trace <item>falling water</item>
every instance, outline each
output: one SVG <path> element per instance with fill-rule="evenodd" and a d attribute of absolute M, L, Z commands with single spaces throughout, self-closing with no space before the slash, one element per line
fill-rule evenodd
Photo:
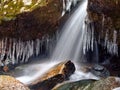
<path fill-rule="evenodd" d="M 80 49 L 78 50 L 82 49 L 83 46 L 83 42 L 86 41 L 84 37 L 85 33 L 84 26 L 82 29 L 82 27 L 84 24 L 84 20 L 87 14 L 86 11 L 87 6 L 87 2 L 88 1 L 84 0 L 82 3 L 77 9 L 71 16 L 65 24 L 63 28 L 62 29 L 62 34 L 56 46 L 52 56 L 52 60 L 64 60 L 68 59 L 73 60 L 77 58 L 79 53 L 79 55 L 81 55 L 79 50 L 78 52 L 77 50 Z M 78 41 L 79 40 L 81 41 Z"/>
<path fill-rule="evenodd" d="M 53 48 L 52 47 L 50 44 L 51 40 L 52 42 L 54 41 L 48 38 L 44 39 L 44 37 L 40 40 L 41 39 L 32 40 L 24 42 L 22 40 L 10 39 L 7 38 L 0 40 L 0 47 L 1 47 L 0 51 L 0 66 L 3 66 L 3 62 L 1 62 L 1 60 L 4 60 L 5 58 L 5 62 L 4 64 L 6 65 L 10 63 L 15 64 L 20 62 L 22 63 L 27 62 L 29 58 L 35 55 L 36 56 L 37 56 L 42 52 L 44 51 L 43 48 L 44 45 L 47 52 L 52 53 L 51 57 L 52 58 L 50 58 L 52 62 L 48 61 L 49 62 L 45 62 L 47 60 L 44 60 L 44 62 L 45 63 L 39 62 L 40 64 L 33 63 L 29 65 L 29 64 L 24 67 L 22 66 L 18 67 L 20 68 L 23 70 L 22 75 L 17 77 L 16 78 L 22 82 L 27 84 L 35 80 L 41 76 L 44 72 L 59 62 L 63 60 L 69 60 L 67 59 L 73 60 L 74 63 L 75 61 L 76 67 L 77 69 L 79 68 L 77 64 L 76 63 L 78 61 L 84 60 L 84 54 L 86 54 L 86 52 L 90 50 L 94 52 L 95 58 L 95 60 L 98 60 L 98 49 L 97 42 L 94 37 L 94 26 L 90 20 L 88 19 L 86 10 L 87 6 L 87 0 L 83 0 L 76 10 L 73 13 L 69 18 L 63 27 L 61 31 L 62 32 L 60 38 L 57 37 L 58 42 L 53 52 L 54 53 L 51 52 Z M 113 35 L 113 39 L 111 42 L 108 37 L 108 32 L 106 32 L 105 43 L 105 47 L 107 47 L 108 52 L 110 52 L 112 54 L 119 54 L 117 53 L 118 49 L 117 44 L 116 45 L 117 33 L 115 29 Z M 76 70 L 75 74 L 74 74 L 69 78 L 72 80 L 79 80 L 85 78 L 94 78 L 94 76 L 90 73 L 84 73 L 80 71 L 80 70 Z M 77 0 L 63 0 L 63 9 L 62 16 L 64 15 L 66 11 L 70 11 L 72 3 L 75 5 L 77 2 Z M 102 30 L 104 26 L 104 14 L 103 16 L 102 25 Z M 51 43 L 54 44 L 56 43 Z M 32 0 L 28 0 L 30 1 Z"/>
<path fill-rule="evenodd" d="M 87 49 L 92 48 L 93 48 L 93 35 L 94 31 L 92 26 L 92 29 L 88 30 L 91 27 L 86 27 L 90 25 L 89 21 L 84 22 L 86 15 L 87 0 L 84 0 L 82 3 L 71 16 L 65 24 L 61 31 L 62 31 L 61 35 L 59 39 L 55 48 L 51 57 L 51 61 L 53 62 L 46 63 L 48 62 L 41 63 L 40 61 L 41 65 L 31 64 L 35 67 L 31 67 L 31 65 L 29 65 L 28 64 L 28 68 L 24 68 L 24 74 L 24 75 L 16 78 L 24 83 L 30 83 L 30 82 L 35 80 L 40 76 L 42 72 L 46 72 L 45 71 L 44 69 L 46 65 L 47 67 L 47 69 L 52 66 L 61 61 L 64 60 L 68 59 L 73 60 L 73 62 L 77 61 L 81 55 L 82 57 L 84 53 L 85 53 Z M 93 78 L 93 75 L 90 72 L 89 74 L 81 72 L 82 71 L 76 71 L 75 74 L 72 75 L 70 79 L 73 80 L 73 79 L 76 80 L 82 78 Z M 27 72 L 29 68 L 32 68 L 35 74 L 31 75 L 30 71 L 29 73 L 27 73 L 25 72 L 27 69 Z M 35 68 L 40 68 L 41 66 L 42 65 L 44 66 L 42 70 L 35 70 Z M 76 75 L 77 75 L 77 79 L 76 79 Z M 88 18 L 85 19 L 88 20 Z M 28 80 L 25 79 L 28 78 Z M 78 66 L 77 64 L 76 67 Z M 32 77 L 34 78 L 29 78 Z M 90 31 L 90 35 L 89 33 Z M 47 63 L 47 65 L 45 64 Z M 90 76 L 92 75 L 92 77 Z"/>

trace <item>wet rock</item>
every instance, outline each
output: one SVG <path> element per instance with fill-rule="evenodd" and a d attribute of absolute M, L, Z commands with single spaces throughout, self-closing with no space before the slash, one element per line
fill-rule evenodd
<path fill-rule="evenodd" d="M 52 90 L 89 90 L 87 88 L 90 88 L 90 84 L 95 82 L 95 80 L 89 79 L 88 80 L 81 80 L 76 82 L 64 83 L 53 88 Z M 90 89 L 89 89 L 90 90 Z"/>
<path fill-rule="evenodd" d="M 89 79 L 87 80 L 82 80 L 75 82 L 65 83 L 61 85 L 59 85 L 53 88 L 52 90 L 113 90 L 115 88 L 120 87 L 120 78 L 112 77 L 107 77 L 109 78 L 99 80 L 97 81 Z"/>
<path fill-rule="evenodd" d="M 48 71 L 38 79 L 34 81 L 32 81 L 34 82 L 28 85 L 31 89 L 38 90 L 48 90 L 52 89 L 55 85 L 64 81 L 70 78 L 69 77 L 69 76 L 74 73 L 75 69 L 75 68 L 74 64 L 70 61 L 64 61 L 66 62 L 62 62 L 56 65 Z"/>
<path fill-rule="evenodd" d="M 17 80 L 14 78 L 10 76 L 2 75 L 0 75 L 0 90 L 30 90 L 30 89 Z"/>
<path fill-rule="evenodd" d="M 103 78 L 103 77 L 107 77 L 110 76 L 110 72 L 103 66 L 97 64 L 95 65 L 91 68 L 91 72 L 95 75 Z"/>
<path fill-rule="evenodd" d="M 96 81 L 93 85 L 92 89 L 90 90 L 111 90 L 117 87 L 120 87 L 120 78 L 112 77 L 107 77 L 109 78 L 98 80 L 100 81 Z"/>
<path fill-rule="evenodd" d="M 41 81 L 33 85 L 28 86 L 31 88 L 29 89 L 38 90 L 50 90 L 56 85 L 59 83 L 61 83 L 65 80 L 64 75 L 60 74 L 56 75 L 43 81 Z"/>

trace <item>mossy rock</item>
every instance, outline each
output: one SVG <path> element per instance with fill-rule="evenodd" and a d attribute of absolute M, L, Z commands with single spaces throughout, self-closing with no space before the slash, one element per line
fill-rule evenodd
<path fill-rule="evenodd" d="M 90 90 L 92 83 L 94 83 L 96 81 L 91 79 L 85 79 L 87 80 L 82 80 L 75 82 L 65 83 L 64 85 L 64 83 L 61 85 L 59 85 L 53 88 L 52 90 Z"/>
<path fill-rule="evenodd" d="M 89 79 L 87 80 L 82 80 L 74 82 L 66 83 L 64 83 L 60 85 L 58 85 L 51 90 L 113 90 L 115 88 L 120 87 L 120 78 L 114 77 L 108 77 L 108 78 L 97 80 L 99 81 Z"/>
<path fill-rule="evenodd" d="M 58 29 L 59 23 L 61 18 L 62 8 L 62 1 L 59 0 L 34 0 L 34 4 L 32 5 L 37 5 L 33 8 L 32 6 L 25 5 L 25 7 L 28 7 L 28 10 L 21 12 L 19 12 L 20 8 L 17 13 L 9 12 L 7 15 L 7 12 L 4 16 L 2 10 L 0 13 L 1 14 L 0 19 L 1 22 L 0 27 L 0 38 L 6 37 L 22 39 L 23 40 L 32 40 L 38 38 L 42 38 L 44 36 L 52 36 Z M 37 3 L 37 2 L 38 1 L 42 3 L 35 4 Z M 24 6 L 23 4 L 19 7 L 23 7 Z M 12 2 L 14 1 L 9 1 Z"/>
<path fill-rule="evenodd" d="M 44 0 L 1 0 L 0 3 L 1 3 L 0 6 L 1 9 L 0 12 L 1 17 L 0 15 L 0 21 L 8 21 L 14 19 L 15 19 L 16 15 L 24 12 L 29 12 L 40 6 L 44 6 L 47 5 L 48 1 Z"/>

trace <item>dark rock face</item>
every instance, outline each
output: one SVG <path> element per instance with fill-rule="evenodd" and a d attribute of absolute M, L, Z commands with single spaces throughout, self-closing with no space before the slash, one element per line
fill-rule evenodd
<path fill-rule="evenodd" d="M 98 32 L 101 36 L 100 40 L 101 38 L 102 40 L 105 36 L 105 34 L 107 31 L 109 35 L 108 38 L 112 40 L 113 36 L 113 31 L 116 30 L 117 32 L 117 42 L 119 45 L 120 41 L 119 42 L 120 36 L 119 38 L 120 34 L 119 32 L 120 28 L 120 14 L 119 16 L 120 12 L 119 14 L 120 10 L 120 2 L 119 0 L 115 0 L 111 1 L 106 0 L 102 1 L 104 0 L 89 0 L 88 7 L 88 14 L 89 18 L 93 23 L 94 21 L 95 30 L 97 34 Z M 100 35 L 95 35 L 98 36 Z"/>
<path fill-rule="evenodd" d="M 106 0 L 102 1 L 104 0 L 88 0 L 88 16 L 91 21 L 94 22 L 95 28 L 96 33 L 103 34 L 100 39 L 103 39 L 105 35 L 106 30 L 107 31 L 109 35 L 109 37 L 107 38 L 112 39 L 113 35 L 113 31 L 116 30 L 117 30 L 117 42 L 119 45 L 120 41 L 119 42 L 120 36 L 119 38 L 120 34 L 119 32 L 120 28 L 120 14 L 119 16 L 120 12 L 120 2 L 119 0 L 115 0 L 111 1 Z M 103 29 L 103 33 L 99 33 L 102 31 Z"/>
<path fill-rule="evenodd" d="M 51 0 L 44 6 L 39 7 L 34 10 L 30 12 L 20 13 L 22 14 L 17 15 L 15 20 L 7 21 L 8 22 L 4 21 L 3 21 L 1 25 L 0 23 L 0 37 L 8 37 L 21 38 L 27 40 L 38 38 L 40 38 L 44 35 L 49 33 L 50 34 L 52 33 L 53 34 L 55 30 L 57 30 L 58 25 L 60 17 L 61 17 L 62 7 L 62 2 L 59 0 Z"/>
<path fill-rule="evenodd" d="M 95 31 L 94 35 L 96 38 L 97 44 L 98 42 L 99 52 L 99 58 L 100 62 L 104 62 L 105 60 L 109 60 L 109 62 L 114 62 L 112 61 L 119 63 L 120 57 L 120 1 L 118 0 L 114 0 L 110 1 L 106 0 L 88 0 L 88 10 L 87 8 L 88 13 L 88 17 L 93 25 L 94 27 L 94 31 Z M 118 44 L 118 48 L 117 46 Z"/>
<path fill-rule="evenodd" d="M 59 83 L 60 83 L 68 79 L 70 75 L 74 73 L 75 69 L 75 68 L 74 64 L 70 61 L 64 61 L 66 62 L 62 62 L 56 65 L 47 72 L 41 77 L 38 79 L 34 81 L 32 81 L 34 82 L 28 85 L 31 89 L 36 90 L 50 90 L 56 85 Z"/>

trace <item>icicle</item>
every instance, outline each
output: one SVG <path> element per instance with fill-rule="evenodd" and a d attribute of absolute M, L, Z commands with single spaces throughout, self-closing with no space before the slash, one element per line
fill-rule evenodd
<path fill-rule="evenodd" d="M 105 16 L 106 15 L 102 14 L 102 19 L 101 24 L 102 22 L 102 28 L 101 33 L 100 34 L 102 38 L 104 34 L 104 28 L 105 20 Z"/>
<path fill-rule="evenodd" d="M 78 0 L 63 0 L 63 7 L 62 16 L 67 12 L 65 11 L 69 11 L 70 12 L 72 4 L 73 4 L 74 7 L 76 5 Z"/>
<path fill-rule="evenodd" d="M 109 35 L 108 37 L 108 30 L 106 33 L 104 43 L 104 47 L 106 48 L 107 46 L 107 52 L 111 54 L 118 55 L 118 51 L 117 38 L 117 32 L 118 31 L 114 30 L 113 35 L 113 40 L 112 41 L 108 39 Z"/>
<path fill-rule="evenodd" d="M 65 0 L 63 0 L 63 6 L 62 17 L 65 13 Z"/>
<path fill-rule="evenodd" d="M 1 45 L 1 60 L 3 60 L 4 56 L 3 48 L 5 47 L 3 47 L 4 45 L 3 46 L 4 42 L 2 38 Z"/>
<path fill-rule="evenodd" d="M 71 0 L 66 0 L 66 11 L 70 11 L 72 3 Z"/>
<path fill-rule="evenodd" d="M 21 63 L 24 63 L 25 56 L 25 52 L 24 54 L 25 50 L 25 45 L 24 44 L 26 43 L 22 43 L 21 52 Z"/>
<path fill-rule="evenodd" d="M 92 23 L 91 28 L 92 35 L 91 38 L 92 36 L 91 41 L 91 49 L 93 52 L 94 44 L 94 27 Z"/>
<path fill-rule="evenodd" d="M 1 59 L 2 60 L 4 60 L 6 64 L 10 63 L 15 64 L 21 63 L 28 62 L 29 58 L 35 55 L 37 56 L 44 51 L 42 51 L 43 49 L 43 43 L 45 47 L 45 48 L 47 51 L 48 53 L 49 51 L 49 42 L 50 44 L 49 36 L 45 36 L 47 37 L 43 37 L 42 40 L 38 39 L 34 40 L 36 41 L 32 40 L 26 41 L 23 42 L 23 41 L 19 39 L 20 40 L 14 39 L 11 38 L 11 39 L 6 38 L 1 40 L 0 43 L 1 50 L 0 51 L 0 65 L 2 65 Z"/>
<path fill-rule="evenodd" d="M 113 53 L 117 55 L 118 55 L 118 51 L 117 40 L 117 32 L 118 31 L 114 30 L 113 37 Z"/>
<path fill-rule="evenodd" d="M 87 36 L 86 38 L 87 34 L 86 36 L 87 32 L 86 24 L 82 24 L 84 25 L 82 27 L 85 33 L 84 35 L 83 48 L 83 53 L 86 54 L 86 40 Z"/>
<path fill-rule="evenodd" d="M 104 28 L 105 19 L 105 15 L 103 13 L 102 18 L 102 32 Z"/>
<path fill-rule="evenodd" d="M 12 64 L 15 64 L 15 43 L 16 45 L 15 40 L 13 40 L 13 44 L 12 51 Z"/>
<path fill-rule="evenodd" d="M 72 0 L 73 2 L 74 7 L 77 3 L 77 0 Z"/>
<path fill-rule="evenodd" d="M 12 45 L 11 40 L 10 38 L 8 43 L 9 43 L 8 49 L 7 58 L 8 59 L 11 61 L 11 47 L 12 47 L 11 43 Z"/>
<path fill-rule="evenodd" d="M 36 41 L 36 56 L 38 56 L 40 51 L 39 52 L 40 48 L 40 40 L 38 38 Z"/>
<path fill-rule="evenodd" d="M 107 45 L 108 39 L 108 32 L 107 30 L 105 37 L 104 43 L 104 47 L 108 46 Z"/>

